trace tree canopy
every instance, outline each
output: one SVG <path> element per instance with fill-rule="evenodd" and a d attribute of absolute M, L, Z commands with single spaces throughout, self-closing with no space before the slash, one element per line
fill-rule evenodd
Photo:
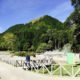
<path fill-rule="evenodd" d="M 4 50 L 25 51 L 30 52 L 28 51 L 37 52 L 43 52 L 47 50 L 47 51 L 49 50 L 62 49 L 62 48 L 65 44 L 70 43 L 72 46 L 72 50 L 75 52 L 79 52 L 80 50 L 80 33 L 79 35 L 80 31 L 80 0 L 71 0 L 72 4 L 74 7 L 75 8 L 73 13 L 69 16 L 65 22 L 63 23 L 56 19 L 50 16 L 46 15 L 35 20 L 32 20 L 31 22 L 24 24 L 18 24 L 11 27 L 7 30 L 4 33 L 0 34 L 0 50 Z"/>

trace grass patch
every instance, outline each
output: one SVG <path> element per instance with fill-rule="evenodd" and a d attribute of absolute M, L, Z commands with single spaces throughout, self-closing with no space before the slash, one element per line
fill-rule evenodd
<path fill-rule="evenodd" d="M 62 74 L 61 72 L 62 76 L 68 76 L 72 75 L 72 65 L 65 65 L 62 67 L 61 68 Z M 52 75 L 60 75 L 60 69 L 59 65 L 54 65 L 52 69 L 52 72 L 50 72 L 54 74 Z M 73 68 L 73 74 L 74 74 L 80 69 L 80 65 L 74 65 Z M 49 74 L 47 68 L 46 70 L 45 68 L 43 73 L 43 68 L 42 68 L 37 71 L 42 74 L 44 73 L 45 74 Z M 80 76 L 80 70 L 79 73 L 75 76 Z M 49 71 L 51 71 L 51 69 L 52 68 L 48 67 Z"/>

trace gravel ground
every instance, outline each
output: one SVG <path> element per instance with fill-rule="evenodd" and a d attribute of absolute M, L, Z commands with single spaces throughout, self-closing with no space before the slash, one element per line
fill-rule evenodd
<path fill-rule="evenodd" d="M 21 68 L 17 68 L 5 63 L 1 62 L 0 63 L 0 80 L 72 80 L 70 79 L 75 80 L 80 80 L 80 79 L 78 76 L 77 78 L 71 77 L 64 77 L 50 76 L 48 74 L 48 76 L 36 73 L 28 71 L 26 71 Z"/>
<path fill-rule="evenodd" d="M 72 80 L 70 79 L 75 80 L 80 80 L 80 77 L 75 78 L 77 77 L 63 77 L 59 76 L 61 77 L 57 76 L 53 76 L 40 74 L 32 72 L 25 70 L 23 70 L 23 69 L 19 67 L 15 67 L 13 66 L 0 61 L 0 80 Z M 5 53 L 9 54 L 9 52 L 0 52 L 0 54 L 3 54 L 1 55 L 5 54 L 7 54 Z M 7 56 L 4 58 L 7 58 L 8 55 L 4 55 Z M 2 57 L 4 56 L 0 56 Z M 16 58 L 16 57 L 15 56 L 15 58 Z M 9 59 L 9 58 L 8 57 L 8 59 Z"/>

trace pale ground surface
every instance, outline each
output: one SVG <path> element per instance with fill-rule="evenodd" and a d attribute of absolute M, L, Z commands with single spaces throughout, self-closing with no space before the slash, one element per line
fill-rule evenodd
<path fill-rule="evenodd" d="M 80 80 L 79 76 L 78 78 L 68 77 L 61 77 L 57 76 L 59 77 L 56 76 L 44 75 L 33 72 L 32 72 L 25 70 L 21 69 L 23 68 L 15 67 L 13 66 L 0 61 L 0 80 L 72 80 L 70 79 L 75 80 Z M 7 52 L 0 52 L 0 54 L 5 54 L 9 52 Z M 9 61 L 9 57 L 6 56 L 8 55 L 6 55 L 3 57 L 7 58 L 8 58 L 8 59 Z M 3 56 L 3 55 L 1 56 L 2 58 Z"/>
<path fill-rule="evenodd" d="M 17 68 L 5 63 L 1 62 L 0 63 L 0 80 L 72 80 L 70 79 L 75 80 L 80 80 L 79 76 L 78 78 L 66 77 L 60 77 L 52 76 L 54 77 L 50 76 L 44 75 L 32 72 L 28 71 L 25 71 L 21 68 Z"/>

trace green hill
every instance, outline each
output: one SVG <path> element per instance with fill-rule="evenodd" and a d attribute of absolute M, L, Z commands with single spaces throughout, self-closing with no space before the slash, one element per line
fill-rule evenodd
<path fill-rule="evenodd" d="M 26 31 L 27 29 L 31 29 L 34 28 L 35 29 L 41 26 L 46 26 L 46 28 L 51 28 L 60 29 L 64 28 L 62 27 L 62 23 L 58 20 L 50 16 L 46 15 L 44 16 L 43 16 L 35 20 L 32 20 L 31 22 L 24 24 L 18 24 L 11 27 L 6 31 L 3 33 L 9 32 L 13 32 L 14 33 Z"/>
<path fill-rule="evenodd" d="M 64 27 L 62 23 L 58 20 L 50 16 L 46 15 L 44 16 L 39 18 L 35 20 L 32 20 L 31 22 L 24 24 L 18 24 L 11 27 L 3 33 L 2 34 L 0 38 L 1 38 L 0 41 L 0 49 L 3 50 L 9 50 L 7 49 L 13 50 L 17 50 L 24 51 L 22 50 L 27 51 L 35 51 L 40 52 L 40 50 L 37 50 L 40 48 L 39 46 L 40 44 L 42 49 L 43 46 L 44 49 L 42 51 L 55 49 L 55 45 L 57 49 L 58 48 L 58 44 L 57 43 L 59 42 L 58 39 L 56 39 L 56 44 L 54 40 L 56 38 L 57 38 L 57 33 L 60 31 L 64 30 Z M 56 34 L 56 30 L 57 32 Z"/>
<path fill-rule="evenodd" d="M 18 24 L 11 27 L 7 30 L 4 33 L 0 34 L 0 50 L 8 50 L 21 51 L 36 52 L 42 52 L 56 49 L 60 49 L 61 50 L 63 46 L 67 43 L 73 44 L 72 45 L 72 50 L 74 50 L 75 46 L 74 48 L 75 43 L 74 36 L 76 34 L 76 30 L 79 28 L 76 27 L 77 23 L 71 22 L 72 20 L 72 15 L 73 15 L 72 13 L 70 17 L 68 17 L 68 18 L 65 22 L 65 23 L 60 22 L 60 21 L 50 16 L 46 15 L 34 20 L 30 21 L 29 23 L 23 24 Z M 77 39 L 78 41 L 80 40 L 78 39 Z"/>
<path fill-rule="evenodd" d="M 65 44 L 69 43 L 71 46 L 71 50 L 74 52 L 80 52 L 80 1 L 78 0 L 77 1 L 79 2 L 77 2 L 73 0 L 71 0 L 71 2 L 74 8 L 74 12 L 70 15 L 64 23 L 63 23 L 56 19 L 50 16 L 46 15 L 31 21 L 29 23 L 23 24 L 18 24 L 11 27 L 7 30 L 1 34 L 0 35 L 0 50 L 4 50 L 19 51 L 36 52 L 42 52 L 50 50 L 60 49 L 61 50 Z"/>
<path fill-rule="evenodd" d="M 67 19 L 64 24 L 69 30 L 72 30 L 73 34 L 72 32 L 73 37 L 72 40 L 73 38 L 72 48 L 74 52 L 80 52 L 80 10 L 75 10 Z"/>

